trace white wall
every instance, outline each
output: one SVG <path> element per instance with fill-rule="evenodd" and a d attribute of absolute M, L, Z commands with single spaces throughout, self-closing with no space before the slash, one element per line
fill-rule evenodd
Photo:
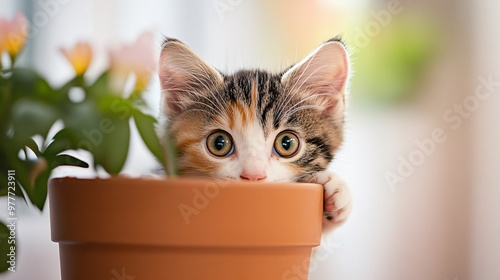
<path fill-rule="evenodd" d="M 472 269 L 469 278 L 474 279 L 489 280 L 498 279 L 500 275 L 499 261 L 500 257 L 500 185 L 499 181 L 500 177 L 500 85 L 493 94 L 482 106 L 475 121 L 476 126 L 473 132 L 474 138 L 474 156 L 472 160 L 474 164 L 474 179 L 473 183 L 474 191 L 472 198 L 474 203 L 473 214 L 472 237 L 470 261 Z M 475 72 L 479 75 L 492 75 L 494 81 L 500 82 L 500 57 L 498 53 L 500 49 L 500 38 L 496 35 L 500 34 L 500 26 L 498 22 L 498 13 L 500 9 L 500 3 L 496 1 L 479 0 L 475 2 L 475 12 L 477 20 L 474 25 L 474 36 L 470 38 L 475 44 Z"/>

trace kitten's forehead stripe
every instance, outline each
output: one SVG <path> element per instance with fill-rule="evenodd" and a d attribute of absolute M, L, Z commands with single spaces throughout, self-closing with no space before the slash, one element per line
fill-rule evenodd
<path fill-rule="evenodd" d="M 250 95 L 251 87 L 250 81 L 252 74 L 248 71 L 240 71 L 234 74 L 235 81 L 235 85 L 236 84 L 238 89 L 237 94 L 237 100 L 238 98 L 241 100 L 246 104 L 249 105 L 251 104 L 251 99 Z"/>
<path fill-rule="evenodd" d="M 233 105 L 237 110 L 237 111 L 239 114 L 239 116 L 241 119 L 243 126 L 248 126 L 248 111 L 247 107 L 242 104 L 241 102 L 238 102 Z"/>
<path fill-rule="evenodd" d="M 228 112 L 229 116 L 227 118 L 228 124 L 230 129 L 233 130 L 235 129 L 235 118 L 236 120 L 234 113 L 234 107 L 232 104 L 229 108 Z"/>
<path fill-rule="evenodd" d="M 231 102 L 235 102 L 236 100 L 236 96 L 235 92 L 236 90 L 234 82 L 234 80 L 230 78 L 231 79 L 226 79 L 225 83 L 226 85 L 226 91 L 224 92 L 227 92 L 229 99 Z"/>
<path fill-rule="evenodd" d="M 280 86 L 277 82 L 276 79 L 268 80 L 267 87 L 267 92 L 262 92 L 262 95 L 265 95 L 264 101 L 261 103 L 265 104 L 259 115 L 261 116 L 261 121 L 265 126 L 270 118 L 271 113 L 273 120 L 273 125 L 274 129 L 277 129 L 275 120 L 277 116 L 277 105 L 280 98 Z"/>
<path fill-rule="evenodd" d="M 269 89 L 269 83 L 268 74 L 264 72 L 263 73 L 259 73 L 259 75 L 257 75 L 257 87 L 258 93 L 257 91 L 259 101 L 257 104 L 257 112 L 261 112 L 263 105 L 262 105 L 265 100 L 267 100 L 268 93 Z M 262 122 L 261 114 L 259 114 L 259 117 Z"/>
<path fill-rule="evenodd" d="M 256 106 L 259 100 L 258 99 L 258 90 L 259 86 L 255 83 L 257 83 L 255 78 L 251 78 L 251 101 L 250 108 L 252 117 L 255 116 L 256 108 Z"/>

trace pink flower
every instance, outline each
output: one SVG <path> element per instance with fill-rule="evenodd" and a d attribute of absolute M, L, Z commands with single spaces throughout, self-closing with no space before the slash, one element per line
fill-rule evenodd
<path fill-rule="evenodd" d="M 140 92 L 144 90 L 148 84 L 152 76 L 156 71 L 156 67 L 157 63 L 155 51 L 155 43 L 156 41 L 152 33 L 143 33 L 133 44 L 125 45 L 110 52 L 111 68 L 112 81 L 114 81 L 112 86 L 121 90 L 132 73 L 135 77 L 135 83 L 134 92 Z"/>
<path fill-rule="evenodd" d="M 66 49 L 62 48 L 61 50 L 72 66 L 78 76 L 83 75 L 87 69 L 91 61 L 92 57 L 92 49 L 90 44 L 83 42 L 79 42 L 71 49 Z"/>
<path fill-rule="evenodd" d="M 23 47 L 26 43 L 28 32 L 28 22 L 25 16 L 21 13 L 17 13 L 15 17 L 12 20 L 0 19 L 0 53 L 3 53 L 3 51 L 7 51 L 11 57 L 15 57 Z"/>

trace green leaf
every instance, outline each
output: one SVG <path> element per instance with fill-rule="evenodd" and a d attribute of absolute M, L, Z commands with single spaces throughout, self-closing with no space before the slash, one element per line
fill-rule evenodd
<path fill-rule="evenodd" d="M 70 150 L 75 150 L 79 148 L 77 143 L 79 138 L 69 129 L 65 128 L 57 133 L 54 137 L 53 140 L 47 147 L 43 153 L 43 155 L 47 160 L 51 169 L 54 169 L 58 167 L 63 165 L 80 167 L 87 168 L 90 166 L 87 163 L 79 159 L 69 155 L 60 153 Z M 93 148 L 90 144 L 86 144 L 81 147 L 84 148 L 88 147 L 91 151 Z"/>
<path fill-rule="evenodd" d="M 11 81 L 13 86 L 13 90 L 14 96 L 21 97 L 31 96 L 35 95 L 37 86 L 36 87 L 37 82 L 40 78 L 36 72 L 30 69 L 18 68 L 12 71 Z"/>
<path fill-rule="evenodd" d="M 135 123 L 138 130 L 144 142 L 148 148 L 157 159 L 164 165 L 165 161 L 163 148 L 160 142 L 156 133 L 155 128 L 156 119 L 154 117 L 145 114 L 138 110 L 134 110 L 133 113 Z"/>
<path fill-rule="evenodd" d="M 9 244 L 9 241 L 10 231 L 6 225 L 2 222 L 0 222 L 0 272 L 4 272 L 7 271 L 10 266 L 10 264 L 8 263 L 10 256 L 7 255 L 11 253 L 10 247 L 14 245 L 15 244 Z"/>
<path fill-rule="evenodd" d="M 41 155 L 41 153 L 39 149 L 37 144 L 36 143 L 33 139 L 34 138 L 31 138 L 27 141 L 26 146 L 30 149 L 35 153 L 37 157 L 40 157 Z"/>
<path fill-rule="evenodd" d="M 70 155 L 64 154 L 62 155 L 57 155 L 54 161 L 50 164 L 51 168 L 54 168 L 60 166 L 73 166 L 87 168 L 90 166 L 85 162 L 81 160 Z"/>
<path fill-rule="evenodd" d="M 75 77 L 67 82 L 62 86 L 58 89 L 58 92 L 62 92 L 67 93 L 74 87 L 80 87 L 84 86 L 84 82 L 82 77 L 80 76 L 75 76 Z"/>
<path fill-rule="evenodd" d="M 59 116 L 57 111 L 54 107 L 39 101 L 28 99 L 21 99 L 23 100 L 18 100 L 12 109 L 12 118 L 14 135 L 13 138 L 14 143 L 26 143 L 33 136 L 39 134 L 45 138 L 49 130 L 58 118 Z"/>
<path fill-rule="evenodd" d="M 26 176 L 22 176 L 18 175 L 16 170 L 16 179 L 20 180 L 22 178 L 24 179 L 21 183 L 24 190 L 29 199 L 36 207 L 42 211 L 47 197 L 47 188 L 48 180 L 52 171 L 49 167 L 45 159 L 41 159 L 36 161 L 26 161 L 22 163 L 27 166 L 25 169 L 29 172 Z"/>
<path fill-rule="evenodd" d="M 110 91 L 109 87 L 110 83 L 109 81 L 110 77 L 109 71 L 105 71 L 97 78 L 93 84 L 88 87 L 87 92 L 90 97 L 97 97 L 101 96 L 110 95 Z"/>
<path fill-rule="evenodd" d="M 93 131 L 95 138 L 95 148 L 92 152 L 94 156 L 95 163 L 101 165 L 109 174 L 116 175 L 121 171 L 125 163 L 129 149 L 130 135 L 129 119 L 127 118 L 108 117 L 102 119 L 98 130 Z"/>
<path fill-rule="evenodd" d="M 95 101 L 91 99 L 87 99 L 81 103 L 75 104 L 69 104 L 63 111 L 61 119 L 63 120 L 65 127 L 72 131 L 79 139 L 86 139 L 84 134 L 83 137 L 81 134 L 87 131 L 87 132 L 99 126 L 100 118 L 101 114 L 96 107 Z"/>
<path fill-rule="evenodd" d="M 43 156 L 50 161 L 54 160 L 55 157 L 61 152 L 73 149 L 77 149 L 77 137 L 70 129 L 64 128 L 55 134 L 52 140 L 43 152 Z"/>
<path fill-rule="evenodd" d="M 17 68 L 13 70 L 11 80 L 13 86 L 12 91 L 15 99 L 28 97 L 32 97 L 37 99 L 40 101 L 45 101 L 49 103 L 54 103 L 59 97 L 53 93 L 56 92 L 51 88 L 47 81 L 37 74 L 34 70 L 30 69 L 22 68 Z"/>
<path fill-rule="evenodd" d="M 12 73 L 12 69 L 1 69 L 0 71 L 0 75 L 4 75 Z"/>
<path fill-rule="evenodd" d="M 49 180 L 52 169 L 48 168 L 39 173 L 34 182 L 34 186 L 27 192 L 30 199 L 33 204 L 42 212 L 47 198 L 48 180 Z M 30 188 L 25 188 L 26 190 Z"/>

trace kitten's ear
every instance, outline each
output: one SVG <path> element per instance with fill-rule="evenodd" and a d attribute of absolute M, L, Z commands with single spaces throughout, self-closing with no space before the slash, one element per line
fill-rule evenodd
<path fill-rule="evenodd" d="M 323 44 L 300 62 L 285 72 L 282 77 L 281 81 L 290 94 L 301 94 L 306 96 L 303 98 L 309 98 L 313 99 L 325 114 L 335 117 L 340 117 L 344 114 L 346 86 L 349 72 L 348 54 L 343 44 L 337 40 L 333 39 Z"/>
<path fill-rule="evenodd" d="M 217 70 L 207 64 L 184 44 L 176 39 L 167 39 L 162 48 L 159 65 L 159 74 L 162 92 L 162 110 L 166 113 L 175 115 L 183 111 L 190 102 L 193 96 L 203 94 L 215 88 L 223 82 L 223 77 Z"/>

